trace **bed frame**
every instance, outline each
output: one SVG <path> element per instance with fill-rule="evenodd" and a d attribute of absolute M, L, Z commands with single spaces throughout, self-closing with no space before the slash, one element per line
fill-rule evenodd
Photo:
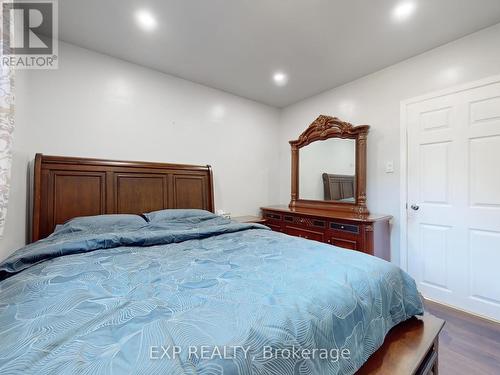
<path fill-rule="evenodd" d="M 390 375 L 394 374 L 403 375 L 439 375 L 438 353 L 439 345 L 439 335 L 444 325 L 444 321 L 430 314 L 426 313 L 423 317 L 414 317 L 394 327 L 386 336 L 383 344 L 368 360 L 358 371 L 356 375 Z"/>
<path fill-rule="evenodd" d="M 34 165 L 33 210 L 32 220 L 31 242 L 44 238 L 53 232 L 55 226 L 75 217 L 105 214 L 139 214 L 167 208 L 197 208 L 214 212 L 213 177 L 211 167 L 192 165 L 94 159 L 73 157 L 48 156 L 36 153 Z"/>
<path fill-rule="evenodd" d="M 204 166 L 108 160 L 68 157 L 48 156 L 36 154 L 34 166 L 33 215 L 32 224 L 32 242 L 50 235 L 56 225 L 78 216 L 120 213 L 132 213 L 137 214 L 167 208 L 196 208 L 214 211 L 213 175 L 210 166 Z M 357 374 L 392 374 L 404 375 L 417 374 L 438 374 L 438 336 L 444 324 L 442 320 L 426 313 L 423 317 L 413 318 L 394 327 L 386 336 L 383 346 L 373 354 Z"/>

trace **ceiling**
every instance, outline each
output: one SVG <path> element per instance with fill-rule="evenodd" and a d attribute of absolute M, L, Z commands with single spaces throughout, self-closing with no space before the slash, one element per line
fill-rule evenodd
<path fill-rule="evenodd" d="M 500 0 L 413 0 L 417 5 L 414 15 L 403 22 L 396 22 L 391 15 L 398 0 L 127 0 L 61 0 L 59 4 L 59 27 L 60 39 L 77 45 L 273 106 L 283 107 L 310 96 L 353 80 L 488 26 L 500 22 Z M 159 23 L 154 31 L 146 31 L 138 27 L 134 17 L 138 9 L 148 9 Z M 272 77 L 275 71 L 285 72 L 289 78 L 287 85 L 280 87 L 274 84 Z"/>

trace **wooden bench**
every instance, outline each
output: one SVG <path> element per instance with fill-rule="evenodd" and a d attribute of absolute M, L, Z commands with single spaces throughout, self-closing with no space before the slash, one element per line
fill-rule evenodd
<path fill-rule="evenodd" d="M 388 334 L 385 339 L 383 346 L 378 349 L 361 368 L 357 373 L 360 375 L 373 375 L 377 374 L 384 375 L 438 375 L 438 344 L 439 334 L 444 325 L 444 321 L 430 314 L 426 313 L 423 317 L 415 317 L 394 327 Z"/>

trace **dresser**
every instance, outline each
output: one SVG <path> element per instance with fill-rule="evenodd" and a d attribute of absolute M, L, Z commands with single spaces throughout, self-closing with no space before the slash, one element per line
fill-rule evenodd
<path fill-rule="evenodd" d="M 274 231 L 280 232 L 290 235 L 326 243 L 343 248 L 363 252 L 390 261 L 390 222 L 391 216 L 387 215 L 364 214 L 360 215 L 353 213 L 304 208 L 290 208 L 286 206 L 261 207 L 264 223 Z"/>

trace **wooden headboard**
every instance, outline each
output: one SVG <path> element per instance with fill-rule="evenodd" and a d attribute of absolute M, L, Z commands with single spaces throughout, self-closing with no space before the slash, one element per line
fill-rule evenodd
<path fill-rule="evenodd" d="M 36 153 L 34 168 L 33 208 L 31 240 L 35 241 L 50 235 L 57 224 L 61 224 L 74 217 L 118 213 L 131 213 L 136 214 L 169 208 L 197 208 L 214 212 L 213 176 L 210 166 L 204 166 L 127 161 L 119 161 L 70 157 L 48 156 Z"/>
<path fill-rule="evenodd" d="M 339 175 L 333 174 L 323 173 L 324 198 L 326 200 L 341 200 L 355 197 L 355 176 L 351 175 Z"/>

